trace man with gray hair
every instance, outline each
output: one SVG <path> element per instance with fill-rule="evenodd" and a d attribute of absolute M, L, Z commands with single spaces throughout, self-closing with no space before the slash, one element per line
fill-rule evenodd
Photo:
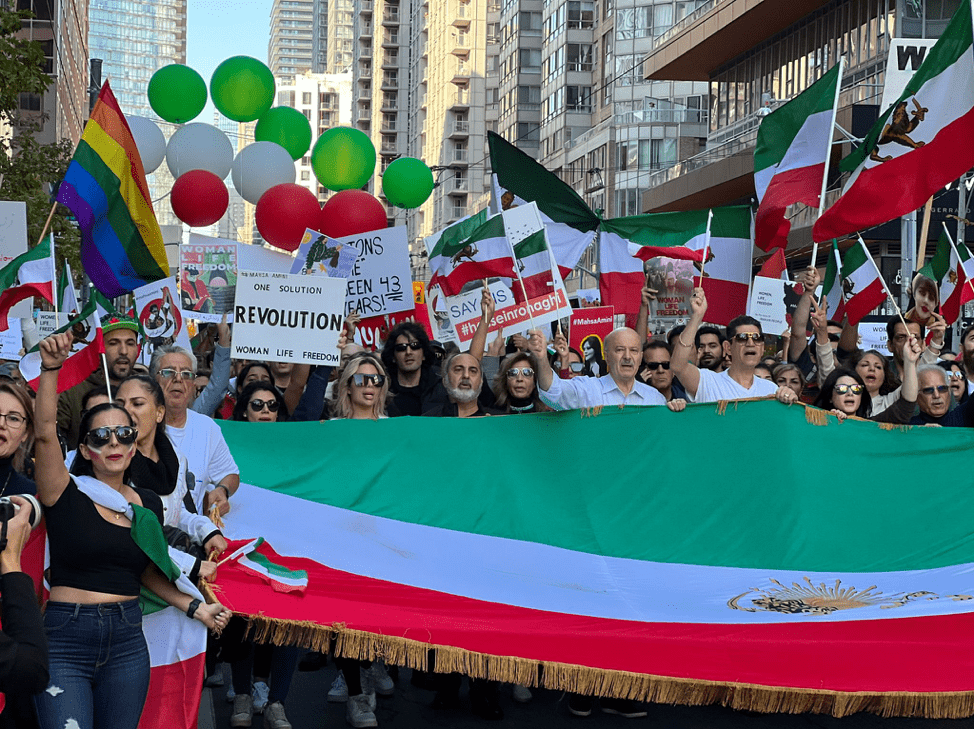
<path fill-rule="evenodd" d="M 435 405 L 424 412 L 422 416 L 439 417 L 476 417 L 497 414 L 482 407 L 478 400 L 483 384 L 483 377 L 480 360 L 468 352 L 459 352 L 451 355 L 446 359 L 442 367 L 442 383 L 448 397 L 448 402 Z"/>
<path fill-rule="evenodd" d="M 240 485 L 239 471 L 219 427 L 212 419 L 190 409 L 196 395 L 194 384 L 197 362 L 192 353 L 175 344 L 156 349 L 150 367 L 150 373 L 158 382 L 164 393 L 166 408 L 166 432 L 173 444 L 188 459 L 188 469 L 195 476 L 195 482 L 189 489 L 198 512 L 205 514 L 212 505 L 218 505 L 221 516 L 229 511 L 229 498 Z"/>
<path fill-rule="evenodd" d="M 951 395 L 946 371 L 937 365 L 925 364 L 916 368 L 919 387 L 917 402 L 920 412 L 910 420 L 910 424 L 919 425 L 933 425 L 945 427 L 974 427 L 974 397 L 950 411 Z"/>

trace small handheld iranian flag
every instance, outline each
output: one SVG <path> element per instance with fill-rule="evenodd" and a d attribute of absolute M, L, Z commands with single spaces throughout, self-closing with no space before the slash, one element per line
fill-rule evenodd
<path fill-rule="evenodd" d="M 554 275 L 552 269 L 553 260 L 546 238 L 545 230 L 543 229 L 531 234 L 518 243 L 514 245 L 515 259 L 518 267 L 521 283 L 513 282 L 511 288 L 515 301 L 522 303 L 526 295 L 528 300 L 536 298 L 552 292 L 554 285 Z"/>
<path fill-rule="evenodd" d="M 788 206 L 798 203 L 819 208 L 832 140 L 839 87 L 843 65 L 841 61 L 805 91 L 764 118 L 759 126 L 754 156 L 754 182 L 759 204 L 755 220 L 755 245 L 765 251 L 786 246 L 791 225 L 784 214 Z"/>
<path fill-rule="evenodd" d="M 54 264 L 53 259 L 53 237 L 49 235 L 45 241 L 17 257 L 0 270 L 0 325 L 0 331 L 6 331 L 8 327 L 8 316 L 12 307 L 21 301 L 37 296 L 53 303 Z"/>
<path fill-rule="evenodd" d="M 294 592 L 303 594 L 308 585 L 308 574 L 306 570 L 288 568 L 272 551 L 270 555 L 264 553 L 261 547 L 267 543 L 261 536 L 243 545 L 220 563 L 239 558 L 238 563 L 239 567 L 258 576 L 276 592 Z"/>
<path fill-rule="evenodd" d="M 885 284 L 879 271 L 860 237 L 857 245 L 849 249 L 844 256 L 841 276 L 844 281 L 844 289 L 846 296 L 846 313 L 850 325 L 856 325 L 874 309 L 881 305 L 887 298 Z"/>
<path fill-rule="evenodd" d="M 917 272 L 937 282 L 940 294 L 940 312 L 948 324 L 952 324 L 959 317 L 962 305 L 974 299 L 974 291 L 969 282 L 968 269 L 974 267 L 974 260 L 966 247 L 963 243 L 954 244 L 945 228 L 938 242 L 934 256 L 928 264 Z"/>
<path fill-rule="evenodd" d="M 100 365 L 100 355 L 105 352 L 101 325 L 97 313 L 96 301 L 92 296 L 84 308 L 69 319 L 68 323 L 58 329 L 56 333 L 69 332 L 74 336 L 73 352 L 64 363 L 58 377 L 58 392 L 64 392 L 85 380 Z M 34 346 L 20 361 L 20 372 L 36 392 L 41 371 L 41 358 L 38 346 Z M 66 298 L 70 302 L 74 288 Z"/>
<path fill-rule="evenodd" d="M 845 315 L 845 299 L 840 271 L 842 270 L 842 262 L 836 241 L 833 241 L 833 246 L 827 261 L 825 276 L 822 287 L 823 297 L 827 307 L 827 315 L 828 319 L 840 322 Z"/>
<path fill-rule="evenodd" d="M 466 283 L 490 277 L 516 278 L 511 246 L 507 239 L 502 216 L 493 216 L 466 238 L 458 239 L 451 237 L 441 236 L 430 254 L 429 264 L 433 273 L 429 283 L 430 287 L 438 284 L 446 296 L 458 295 Z"/>

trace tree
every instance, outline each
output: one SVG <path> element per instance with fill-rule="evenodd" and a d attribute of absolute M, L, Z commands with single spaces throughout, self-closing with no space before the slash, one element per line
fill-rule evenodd
<path fill-rule="evenodd" d="M 36 136 L 42 129 L 44 117 L 20 109 L 21 94 L 43 95 L 53 81 L 43 70 L 44 54 L 42 47 L 35 41 L 17 37 L 23 20 L 32 17 L 27 11 L 13 12 L 0 9 L 0 127 L 4 121 L 9 124 L 11 133 L 0 137 L 0 199 L 26 202 L 29 246 L 38 242 L 51 209 L 58 185 L 64 176 L 74 152 L 69 139 L 47 144 L 38 143 Z M 68 210 L 59 204 L 49 227 L 55 238 L 58 256 L 68 260 L 74 271 L 80 273 L 80 237 L 77 227 Z"/>

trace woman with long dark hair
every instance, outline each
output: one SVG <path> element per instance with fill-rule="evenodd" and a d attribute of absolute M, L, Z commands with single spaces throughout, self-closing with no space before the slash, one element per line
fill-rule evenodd
<path fill-rule="evenodd" d="M 51 686 L 35 698 L 42 729 L 59 729 L 75 725 L 82 729 L 136 729 L 149 687 L 149 657 L 141 625 L 139 594 L 143 586 L 213 630 L 222 630 L 231 614 L 218 603 L 206 605 L 175 588 L 170 564 L 160 564 L 149 557 L 164 543 L 162 502 L 154 492 L 131 485 L 130 466 L 139 433 L 128 411 L 114 403 L 101 404 L 88 411 L 81 419 L 81 438 L 71 474 L 67 471 L 57 436 L 57 374 L 71 352 L 72 336 L 66 333 L 47 338 L 40 343 L 41 372 L 35 407 L 36 427 L 35 455 L 38 496 L 45 508 L 50 552 L 50 597 L 44 618 L 49 647 Z"/>
<path fill-rule="evenodd" d="M 498 410 L 511 414 L 551 411 L 540 399 L 537 384 L 537 361 L 531 352 L 519 352 L 508 357 L 502 362 L 493 384 Z"/>

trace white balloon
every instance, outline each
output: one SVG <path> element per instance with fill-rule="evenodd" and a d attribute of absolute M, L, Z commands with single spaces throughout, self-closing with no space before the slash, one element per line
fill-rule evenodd
<path fill-rule="evenodd" d="M 138 116 L 125 116 L 140 155 L 145 173 L 149 174 L 155 171 L 161 164 L 166 154 L 166 142 L 163 132 L 153 120 Z"/>
<path fill-rule="evenodd" d="M 231 177 L 234 187 L 243 199 L 255 205 L 264 193 L 270 188 L 279 184 L 294 183 L 296 178 L 295 164 L 289 153 L 281 146 L 271 141 L 258 141 L 247 146 L 238 153 L 232 164 Z"/>
<path fill-rule="evenodd" d="M 221 179 L 225 179 L 229 173 L 233 160 L 233 147 L 226 134 L 212 125 L 201 123 L 190 123 L 177 130 L 169 140 L 166 153 L 166 160 L 173 177 L 177 179 L 186 172 L 198 169 L 209 171 Z"/>

